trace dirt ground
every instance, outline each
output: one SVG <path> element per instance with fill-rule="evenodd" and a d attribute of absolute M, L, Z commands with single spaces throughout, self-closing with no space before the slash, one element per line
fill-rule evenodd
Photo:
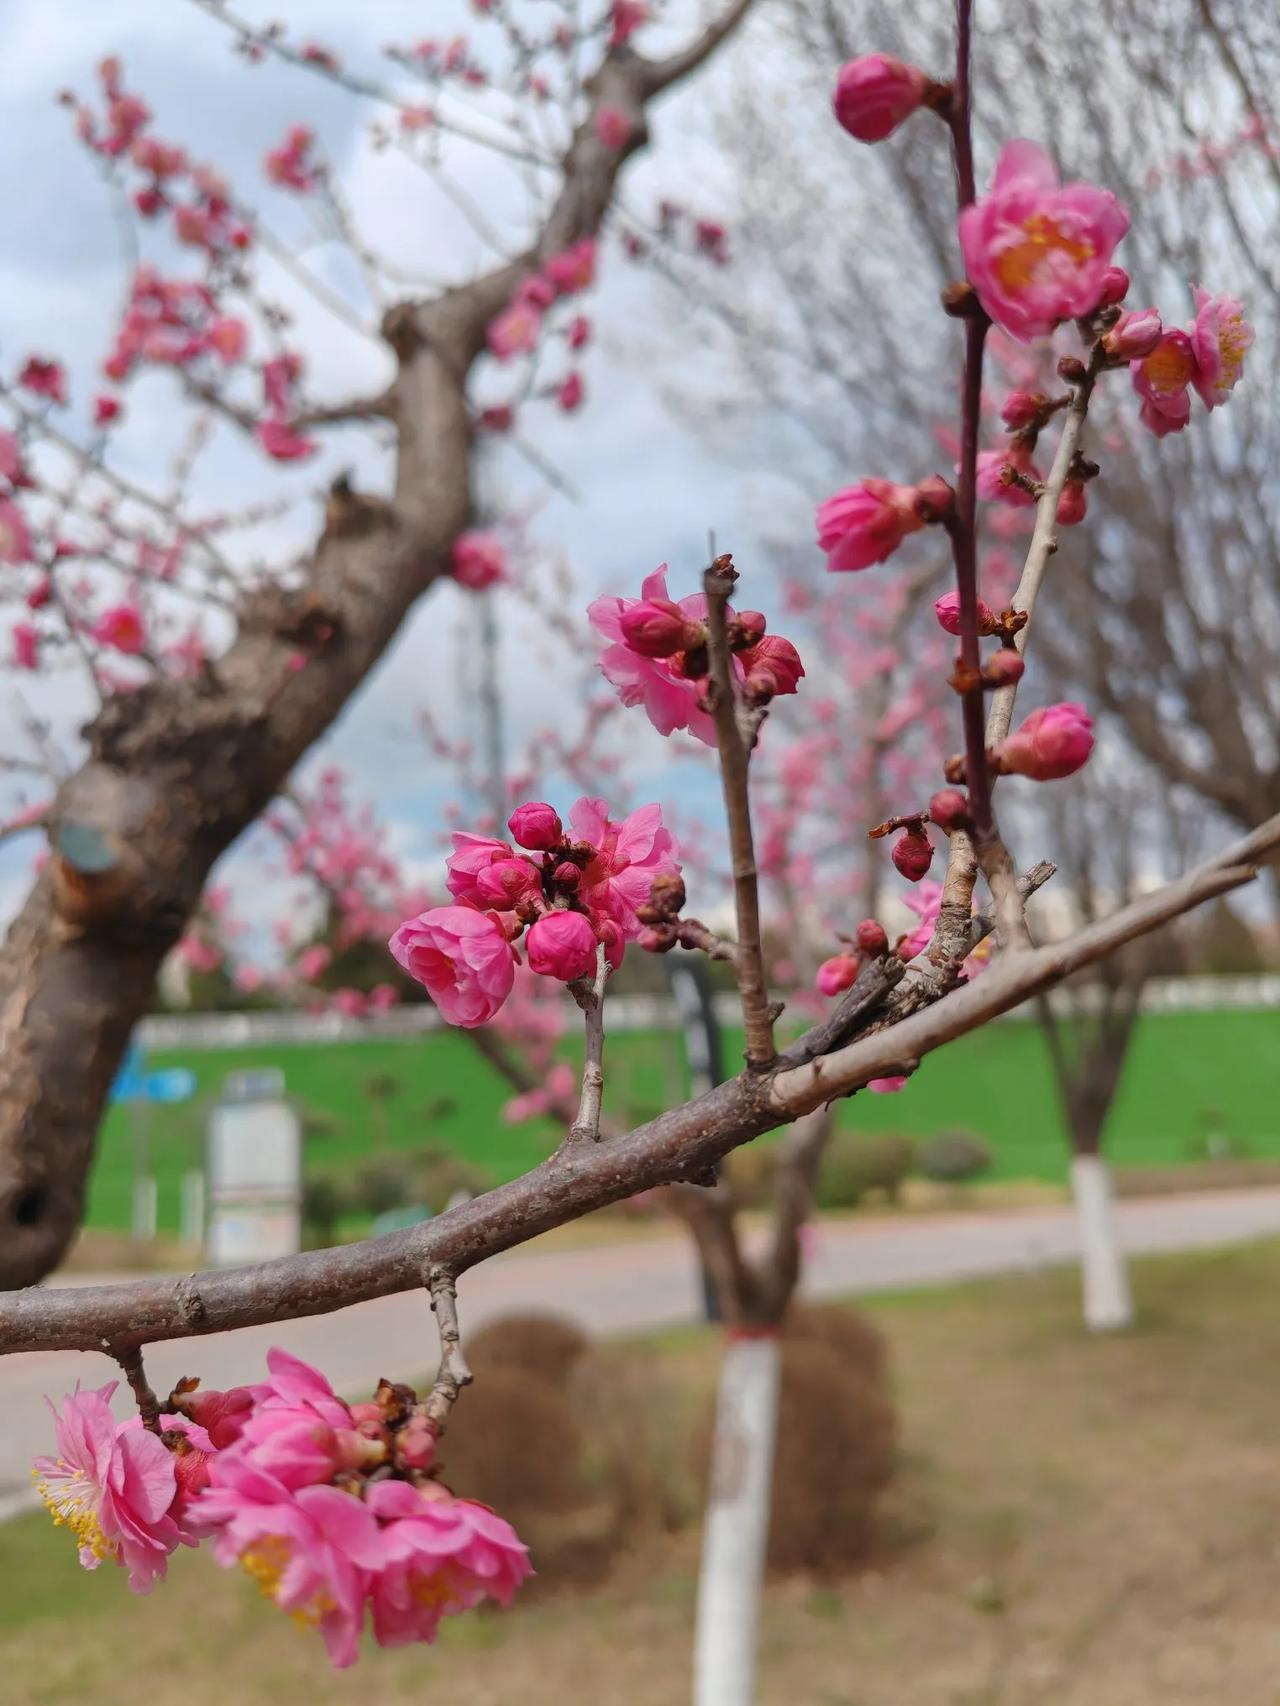
<path fill-rule="evenodd" d="M 1081 1332 L 1073 1277 L 1059 1273 L 878 1302 L 870 1310 L 890 1339 L 902 1419 L 903 1465 L 885 1512 L 882 1550 L 874 1568 L 846 1582 L 780 1581 L 769 1586 L 762 1632 L 760 1706 L 1277 1706 L 1280 1686 L 1280 1244 L 1143 1263 L 1136 1277 L 1143 1324 L 1135 1333 L 1097 1342 Z M 696 1524 L 673 1536 L 639 1532 L 622 1565 L 595 1592 L 546 1595 L 511 1614 L 457 1619 L 434 1651 L 368 1652 L 353 1673 L 331 1674 L 316 1643 L 205 1557 L 182 1556 L 152 1600 L 133 1600 L 113 1572 L 80 1573 L 65 1535 L 35 1517 L 0 1530 L 0 1698 L 14 1706 L 92 1700 L 99 1706 L 130 1706 L 146 1693 L 198 1706 L 447 1700 L 451 1706 L 671 1706 L 687 1699 L 697 1547 Z M 714 1375 L 714 1341 L 692 1333 L 644 1347 L 691 1403 Z"/>

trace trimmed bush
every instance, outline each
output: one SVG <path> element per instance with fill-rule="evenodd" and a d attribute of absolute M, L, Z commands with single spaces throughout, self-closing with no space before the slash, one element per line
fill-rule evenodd
<path fill-rule="evenodd" d="M 920 1145 L 916 1161 L 917 1171 L 925 1178 L 944 1183 L 964 1183 L 991 1169 L 993 1158 L 989 1145 L 977 1135 L 966 1131 L 940 1133 Z"/>
<path fill-rule="evenodd" d="M 888 1133 L 872 1136 L 837 1134 L 829 1144 L 819 1172 L 816 1199 L 819 1208 L 841 1208 L 857 1206 L 868 1193 L 879 1190 L 891 1203 L 898 1200 L 902 1184 L 910 1174 L 915 1160 L 915 1149 L 911 1139 L 900 1135 Z"/>
<path fill-rule="evenodd" d="M 442 1213 L 455 1194 L 461 1190 L 474 1197 L 494 1187 L 494 1180 L 486 1170 L 447 1149 L 427 1149 L 415 1155 L 414 1181 L 416 1194 L 436 1214 Z"/>
<path fill-rule="evenodd" d="M 887 1372 L 888 1352 L 883 1335 L 864 1314 L 855 1308 L 841 1305 L 793 1305 L 785 1317 L 784 1334 L 787 1343 L 815 1344 L 833 1351 L 846 1367 L 874 1383 L 883 1383 Z"/>
<path fill-rule="evenodd" d="M 502 1316 L 466 1340 L 466 1357 L 478 1381 L 483 1374 L 486 1385 L 492 1373 L 513 1371 L 535 1377 L 563 1393 L 575 1364 L 591 1349 L 587 1335 L 573 1323 L 551 1314 L 531 1312 Z"/>

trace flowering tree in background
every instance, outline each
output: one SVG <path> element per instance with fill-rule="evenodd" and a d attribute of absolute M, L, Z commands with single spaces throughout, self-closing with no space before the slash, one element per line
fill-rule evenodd
<path fill-rule="evenodd" d="M 916 897 L 919 928 L 895 944 L 876 917 L 864 917 L 820 985 L 835 1001 L 803 1036 L 780 1040 L 766 962 L 752 771 L 817 671 L 765 613 L 736 604 L 740 577 L 729 554 L 715 556 L 696 591 L 638 571 L 636 595 L 598 601 L 589 614 L 604 643 L 600 667 L 630 716 L 715 749 L 729 846 L 732 938 L 689 915 L 678 843 L 658 802 L 625 813 L 597 789 L 575 801 L 520 800 L 505 824 L 460 829 L 444 877 L 450 898 L 398 922 L 390 952 L 454 1025 L 478 1032 L 517 999 L 517 969 L 571 995 L 582 1015 L 586 1054 L 572 1120 L 558 1150 L 533 1171 L 420 1227 L 251 1268 L 64 1291 L 25 1290 L 0 1301 L 0 1351 L 91 1349 L 117 1360 L 139 1405 L 137 1418 L 116 1422 L 105 1393 L 72 1395 L 59 1416 L 59 1455 L 43 1465 L 46 1502 L 75 1531 L 86 1566 L 114 1558 L 145 1589 L 180 1543 L 211 1536 L 219 1562 L 241 1564 L 279 1606 L 319 1626 L 336 1664 L 352 1662 L 365 1623 L 382 1644 L 433 1637 L 441 1617 L 491 1597 L 506 1604 L 528 1567 L 509 1525 L 447 1489 L 439 1441 L 467 1376 L 456 1291 L 469 1268 L 554 1226 L 659 1185 L 696 1194 L 733 1149 L 781 1126 L 794 1159 L 766 1264 L 746 1263 L 728 1216 L 708 1231 L 746 1331 L 731 1415 L 747 1418 L 740 1495 L 712 1508 L 699 1642 L 698 1699 L 723 1706 L 749 1701 L 776 1372 L 772 1340 L 796 1276 L 798 1237 L 834 1100 L 912 1074 L 926 1055 L 1213 897 L 1250 882 L 1280 841 L 1278 817 L 1192 871 L 1047 946 L 1033 943 L 1025 903 L 1052 868 L 1019 871 L 995 810 L 1002 775 L 1050 785 L 1083 769 L 1095 744 L 1090 710 L 1068 699 L 1014 717 L 1030 639 L 1048 620 L 1039 601 L 1063 530 L 1082 521 L 1100 465 L 1083 452 L 1093 398 L 1122 391 L 1155 440 L 1199 429 L 1241 378 L 1251 330 L 1234 295 L 1204 292 L 1190 328 L 1126 306 L 1130 280 L 1114 259 L 1131 214 L 1108 188 L 1068 179 L 1033 141 L 1004 141 L 981 193 L 972 150 L 970 0 L 957 0 L 954 74 L 944 80 L 881 53 L 848 62 L 836 77 L 835 117 L 859 141 L 882 141 L 922 108 L 942 122 L 950 141 L 963 278 L 942 295 L 963 336 L 955 476 L 878 466 L 817 507 L 818 547 L 849 598 L 918 534 L 946 545 L 953 586 L 934 601 L 935 623 L 959 642 L 938 665 L 958 711 L 959 747 L 900 809 L 862 829 L 917 886 L 938 861 L 939 889 Z M 52 818 L 53 861 L 9 948 L 32 982 L 16 1046 L 29 1073 L 78 1015 L 77 1001 L 54 1002 L 72 964 L 90 993 L 122 953 L 140 981 L 156 944 L 136 945 L 126 929 L 138 894 L 173 899 L 183 813 L 224 811 L 194 850 L 214 846 L 230 809 L 259 810 L 313 727 L 336 709 L 334 690 L 388 635 L 397 573 L 412 587 L 451 560 L 478 583 L 495 557 L 489 541 L 459 543 L 471 429 L 464 388 L 442 350 L 473 361 L 486 337 L 501 357 L 528 350 L 565 289 L 578 289 L 581 241 L 601 215 L 621 150 L 636 136 L 644 100 L 713 46 L 723 25 L 660 73 L 621 44 L 608 48 L 545 235 L 520 263 L 393 317 L 402 474 L 393 502 L 337 490 L 313 575 L 298 595 L 271 586 L 252 625 L 218 661 L 187 722 L 162 683 L 109 699 L 88 770 L 62 790 Z M 427 1291 L 441 1328 L 440 1374 L 427 1398 L 388 1381 L 368 1404 L 343 1404 L 318 1372 L 275 1351 L 265 1383 L 209 1394 L 193 1379 L 158 1399 L 142 1365 L 147 1343 L 290 1319 L 413 1287 Z M 623 1133 L 606 1126 L 606 1018 L 610 977 L 629 952 L 701 952 L 731 967 L 741 1003 L 746 1061 L 728 1082 Z M 984 414 L 984 360 L 993 325 L 1011 340 L 1054 339 L 1054 390 L 1006 394 L 994 440 Z M 1032 518 L 1017 583 L 1005 599 L 981 591 L 982 502 Z M 291 458 L 318 423 L 298 400 L 294 368 L 276 371 L 256 433 L 269 454 Z M 314 173 L 308 137 L 289 132 L 270 169 L 303 194 Z M 123 1021 L 101 993 L 82 1047 L 93 1072 Z M 158 707 L 165 712 L 163 798 L 144 741 Z M 88 805 L 129 781 L 128 815 L 95 819 Z M 252 702 L 256 716 L 229 729 L 222 697 L 233 689 Z M 141 126 L 117 89 L 109 123 L 136 141 Z M 231 211 L 205 191 L 196 210 L 220 232 Z M 640 9 L 612 8 L 611 40 L 630 34 Z M 303 836 L 335 885 L 352 881 Z M 405 485 L 406 444 L 429 456 Z"/>

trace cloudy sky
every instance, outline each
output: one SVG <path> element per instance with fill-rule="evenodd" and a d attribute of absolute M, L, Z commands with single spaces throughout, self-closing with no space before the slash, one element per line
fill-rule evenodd
<path fill-rule="evenodd" d="M 126 83 L 152 106 L 157 134 L 218 165 L 292 246 L 308 238 L 307 209 L 263 184 L 261 156 L 298 119 L 313 126 L 367 245 L 405 273 L 447 282 L 492 259 L 453 205 L 421 175 L 369 144 L 375 108 L 294 67 L 243 65 L 224 26 L 187 1 L 10 0 L 0 17 L 0 97 L 5 103 L 10 195 L 0 278 L 0 359 L 8 371 L 31 350 L 67 359 L 74 380 L 69 429 L 82 432 L 95 369 L 108 346 L 131 267 L 110 193 L 55 98 L 60 89 L 95 94 L 94 64 L 107 52 L 123 59 Z M 570 421 L 545 404 L 527 410 L 529 435 L 574 491 L 557 492 L 519 456 L 505 450 L 485 469 L 483 490 L 498 509 L 522 516 L 543 560 L 566 563 L 586 599 L 601 590 L 626 590 L 661 561 L 671 562 L 673 591 L 690 590 L 709 536 L 750 562 L 759 531 L 811 527 L 806 498 L 774 470 L 757 467 L 733 421 L 687 404 L 704 373 L 709 394 L 729 383 L 724 367 L 701 350 L 677 294 L 610 246 L 590 304 L 599 339 L 584 363 L 589 403 Z M 423 707 L 458 736 L 477 732 L 457 660 L 473 617 L 467 596 L 448 586 L 430 595 L 311 764 L 336 759 L 384 815 L 394 844 L 422 870 L 436 864 L 442 809 L 456 788 L 426 752 L 415 725 Z M 202 458 L 196 491 L 204 510 L 290 496 L 290 509 L 247 535 L 246 550 L 286 559 L 313 537 L 320 493 L 333 469 L 352 464 L 372 485 L 385 476 L 385 459 L 365 436 L 337 435 L 321 459 L 295 471 L 271 468 L 228 428 Z M 708 131 L 723 66 L 665 100 L 654 117 L 652 152 L 631 165 L 623 183 L 627 206 L 644 215 L 668 192 L 709 216 L 728 213 L 733 189 Z M 353 65 L 388 74 L 380 46 L 473 27 L 469 8 L 452 0 L 369 0 L 357 9 L 342 0 L 264 6 L 247 0 L 238 11 L 256 24 L 279 16 Z M 507 725 L 519 734 L 551 722 L 573 731 L 576 675 L 562 668 L 510 595 L 499 596 Z M 325 399 L 377 384 L 388 373 L 387 356 L 267 269 L 272 292 L 295 312 L 312 394 Z M 122 472 L 162 490 L 180 421 L 172 380 L 161 373 L 134 385 L 118 447 Z M 636 798 L 670 798 L 679 810 L 699 816 L 711 777 L 628 724 L 629 774 Z M 90 699 L 72 674 L 0 696 L 4 751 L 19 751 L 27 712 L 49 718 L 68 752 Z M 517 234 L 529 202 L 512 173 L 489 153 L 465 147 L 452 155 L 458 179 L 501 232 Z M 310 242 L 305 257 L 329 290 L 369 315 L 358 268 L 336 244 Z M 23 893 L 34 837 L 0 849 L 0 906 L 9 913 Z M 681 0 L 642 47 L 686 34 L 702 8 Z M 244 859 L 231 856 L 229 876 L 247 896 Z M 525 0 L 530 18 L 548 18 L 548 0 Z"/>

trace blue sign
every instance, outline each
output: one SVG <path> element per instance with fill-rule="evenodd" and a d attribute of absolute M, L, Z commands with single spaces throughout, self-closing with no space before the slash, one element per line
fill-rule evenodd
<path fill-rule="evenodd" d="M 195 1092 L 197 1085 L 196 1075 L 189 1068 L 174 1067 L 152 1073 L 144 1080 L 143 1093 L 147 1100 L 154 1103 L 175 1104 L 187 1101 Z"/>
<path fill-rule="evenodd" d="M 115 1101 L 144 1099 L 147 1093 L 146 1064 L 145 1055 L 139 1047 L 131 1045 L 126 1053 L 110 1092 L 110 1100 Z"/>

